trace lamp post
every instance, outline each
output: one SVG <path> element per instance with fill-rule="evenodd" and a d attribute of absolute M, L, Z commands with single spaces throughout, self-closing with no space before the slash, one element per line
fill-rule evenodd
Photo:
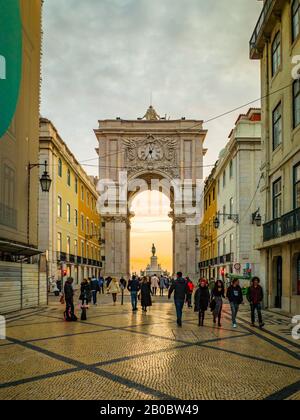
<path fill-rule="evenodd" d="M 262 225 L 262 217 L 260 213 L 260 209 L 257 210 L 257 211 L 252 214 L 252 224 L 254 224 L 258 227 L 261 227 Z"/>
<path fill-rule="evenodd" d="M 29 246 L 30 244 L 30 200 L 31 178 L 31 170 L 34 168 L 44 166 L 45 169 L 43 174 L 40 179 L 40 185 L 43 192 L 49 193 L 51 186 L 52 181 L 50 177 L 47 169 L 49 164 L 45 160 L 44 164 L 33 164 L 29 163 L 28 168 L 28 209 L 27 217 L 28 215 L 27 224 L 27 242 Z"/>
<path fill-rule="evenodd" d="M 237 214 L 229 214 L 221 213 L 223 214 L 218 214 L 214 219 L 214 225 L 215 229 L 219 229 L 220 225 L 220 221 L 218 216 L 223 216 L 228 218 L 228 220 L 230 220 L 237 224 L 239 224 L 240 220 L 239 219 L 239 215 Z"/>

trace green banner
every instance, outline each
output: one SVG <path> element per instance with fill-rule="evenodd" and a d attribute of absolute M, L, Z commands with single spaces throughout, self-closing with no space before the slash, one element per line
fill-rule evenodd
<path fill-rule="evenodd" d="M 0 0 L 0 138 L 3 136 L 9 127 L 16 110 L 19 94 L 22 70 L 22 25 L 21 21 L 19 0 Z"/>

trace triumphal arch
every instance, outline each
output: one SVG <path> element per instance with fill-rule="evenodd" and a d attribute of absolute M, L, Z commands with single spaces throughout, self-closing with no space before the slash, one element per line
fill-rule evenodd
<path fill-rule="evenodd" d="M 97 151 L 99 155 L 99 183 L 98 190 L 100 197 L 98 208 L 101 214 L 102 228 L 101 236 L 105 261 L 102 275 L 116 277 L 130 276 L 130 220 L 132 216 L 130 209 L 130 202 L 136 195 L 145 189 L 159 190 L 169 196 L 172 210 L 170 216 L 173 221 L 173 272 L 181 271 L 194 280 L 198 276 L 199 246 L 199 225 L 201 221 L 201 212 L 203 197 L 203 158 L 206 152 L 203 145 L 207 132 L 203 128 L 203 121 L 182 119 L 172 120 L 158 115 L 154 108 L 150 106 L 145 115 L 135 120 L 126 120 L 119 118 L 112 120 L 99 120 L 99 127 L 95 131 L 99 144 Z"/>

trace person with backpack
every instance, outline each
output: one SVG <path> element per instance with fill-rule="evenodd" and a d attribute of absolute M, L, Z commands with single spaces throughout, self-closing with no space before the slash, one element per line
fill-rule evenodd
<path fill-rule="evenodd" d="M 194 310 L 199 313 L 199 321 L 198 325 L 200 326 L 204 326 L 205 314 L 205 313 L 208 309 L 208 308 L 210 301 L 210 295 L 208 285 L 206 280 L 204 279 L 200 279 L 199 282 L 199 286 L 196 292 L 194 302 L 195 300 L 195 306 Z"/>
<path fill-rule="evenodd" d="M 217 280 L 211 294 L 211 307 L 213 314 L 213 323 L 216 324 L 218 318 L 218 326 L 221 327 L 221 321 L 223 305 L 223 299 L 225 299 L 225 289 L 224 284 L 221 280 Z"/>
<path fill-rule="evenodd" d="M 74 301 L 74 294 L 73 283 L 74 281 L 72 277 L 69 277 L 66 282 L 64 286 L 64 296 L 66 305 L 66 309 L 64 314 L 65 318 L 65 320 L 69 322 L 73 321 L 77 321 L 77 318 L 75 314 Z"/>
<path fill-rule="evenodd" d="M 138 301 L 138 293 L 140 289 L 140 283 L 136 276 L 133 276 L 131 280 L 129 281 L 128 286 L 127 288 L 131 295 L 131 301 L 133 313 L 134 312 L 138 311 L 137 305 Z"/>
<path fill-rule="evenodd" d="M 176 309 L 177 319 L 177 325 L 182 328 L 182 321 L 184 302 L 185 304 L 187 293 L 188 295 L 188 288 L 186 280 L 182 277 L 182 272 L 178 272 L 177 274 L 177 278 L 172 284 L 169 290 L 168 298 L 170 299 L 174 291 L 174 301 Z"/>
<path fill-rule="evenodd" d="M 233 328 L 237 328 L 237 322 L 236 320 L 240 305 L 243 304 L 243 293 L 241 288 L 239 284 L 239 280 L 238 279 L 234 279 L 231 284 L 227 291 L 227 295 L 226 296 L 229 301 L 231 308 L 232 318 L 232 322 Z"/>
<path fill-rule="evenodd" d="M 252 279 L 252 284 L 248 290 L 247 297 L 248 300 L 250 304 L 251 310 L 251 323 L 254 328 L 255 324 L 255 316 L 256 312 L 257 312 L 259 323 L 259 327 L 262 329 L 265 325 L 263 321 L 262 312 L 262 303 L 264 298 L 264 294 L 263 289 L 260 285 L 260 280 L 257 276 Z"/>
<path fill-rule="evenodd" d="M 187 298 L 187 302 L 188 308 L 192 308 L 192 297 L 194 289 L 194 283 L 191 281 L 189 277 L 188 276 L 186 280 L 188 288 Z"/>
<path fill-rule="evenodd" d="M 84 279 L 81 285 L 80 291 L 81 291 L 79 299 L 82 303 L 82 305 L 88 305 L 91 300 L 91 286 L 88 280 L 89 279 Z"/>
<path fill-rule="evenodd" d="M 97 278 L 92 278 L 91 283 L 90 282 L 92 297 L 94 307 L 95 306 L 97 306 L 97 293 L 100 292 L 99 282 L 98 282 Z"/>

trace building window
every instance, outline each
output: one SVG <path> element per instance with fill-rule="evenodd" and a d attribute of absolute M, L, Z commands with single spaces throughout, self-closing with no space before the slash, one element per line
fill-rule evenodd
<path fill-rule="evenodd" d="M 223 177 L 223 186 L 225 189 L 226 185 L 226 170 L 224 170 Z"/>
<path fill-rule="evenodd" d="M 75 209 L 74 215 L 75 219 L 75 226 L 78 227 L 78 210 Z"/>
<path fill-rule="evenodd" d="M 223 208 L 223 222 L 225 225 L 226 221 L 226 205 L 224 205 Z"/>
<path fill-rule="evenodd" d="M 227 253 L 227 242 L 226 238 L 227 237 L 223 238 L 223 255 L 226 255 Z"/>
<path fill-rule="evenodd" d="M 234 236 L 232 233 L 230 236 L 230 252 L 232 255 L 233 251 L 233 246 L 234 240 Z"/>
<path fill-rule="evenodd" d="M 69 236 L 67 236 L 67 254 L 70 255 L 71 247 L 71 240 Z"/>
<path fill-rule="evenodd" d="M 58 161 L 58 176 L 61 177 L 62 177 L 62 161 L 60 158 Z"/>
<path fill-rule="evenodd" d="M 85 248 L 84 241 L 82 241 L 81 244 L 81 257 L 84 258 L 85 256 Z"/>
<path fill-rule="evenodd" d="M 62 199 L 59 195 L 58 197 L 57 208 L 57 215 L 60 219 L 62 216 Z"/>
<path fill-rule="evenodd" d="M 95 223 L 91 222 L 91 235 L 94 236 L 94 224 Z"/>
<path fill-rule="evenodd" d="M 90 199 L 88 191 L 87 193 L 87 204 L 88 208 L 90 204 Z"/>
<path fill-rule="evenodd" d="M 220 258 L 221 254 L 221 243 L 222 242 L 218 241 L 218 255 Z"/>
<path fill-rule="evenodd" d="M 90 226 L 89 219 L 87 219 L 86 222 L 86 232 L 89 236 L 90 232 Z"/>
<path fill-rule="evenodd" d="M 295 290 L 297 295 L 300 296 L 300 254 L 297 259 L 296 266 L 296 290 Z"/>
<path fill-rule="evenodd" d="M 295 80 L 293 84 L 293 125 L 295 129 L 300 123 L 300 80 L 298 79 L 299 80 Z"/>
<path fill-rule="evenodd" d="M 281 217 L 282 213 L 282 182 L 281 178 L 274 182 L 273 185 L 273 219 L 277 219 Z"/>
<path fill-rule="evenodd" d="M 77 256 L 78 254 L 78 244 L 77 240 L 74 240 L 74 255 Z"/>
<path fill-rule="evenodd" d="M 81 201 L 85 202 L 84 201 L 84 188 L 85 187 L 81 186 Z"/>
<path fill-rule="evenodd" d="M 75 193 L 78 194 L 78 180 L 79 179 L 75 178 Z"/>
<path fill-rule="evenodd" d="M 294 167 L 294 209 L 296 209 L 300 208 L 300 163 Z"/>
<path fill-rule="evenodd" d="M 85 227 L 84 215 L 81 215 L 81 230 L 84 231 Z"/>
<path fill-rule="evenodd" d="M 230 214 L 232 217 L 233 213 L 233 209 L 234 201 L 232 197 L 230 200 Z"/>
<path fill-rule="evenodd" d="M 272 44 L 272 76 L 274 76 L 277 72 L 278 71 L 281 64 L 281 34 L 279 31 L 276 35 Z"/>
<path fill-rule="evenodd" d="M 295 41 L 299 34 L 299 30 L 300 14 L 300 1 L 298 0 L 294 0 L 292 3 L 292 39 L 293 43 Z"/>
<path fill-rule="evenodd" d="M 215 188 L 213 188 L 213 202 L 215 199 Z"/>
<path fill-rule="evenodd" d="M 57 234 L 57 252 L 59 252 L 60 253 L 62 249 L 62 235 L 59 231 Z"/>
<path fill-rule="evenodd" d="M 279 104 L 275 109 L 273 112 L 273 119 L 272 117 L 273 125 L 273 150 L 277 149 L 282 143 L 282 106 L 280 102 Z"/>
<path fill-rule="evenodd" d="M 70 223 L 71 221 L 71 208 L 70 204 L 67 204 L 67 222 Z"/>
<path fill-rule="evenodd" d="M 87 243 L 86 248 L 86 258 L 90 259 L 89 258 L 89 246 Z"/>
<path fill-rule="evenodd" d="M 218 194 L 220 194 L 220 179 L 218 179 Z"/>
<path fill-rule="evenodd" d="M 233 177 L 233 162 L 231 159 L 230 164 L 230 168 L 229 166 L 230 174 L 230 179 L 234 178 Z"/>
<path fill-rule="evenodd" d="M 67 174 L 67 182 L 68 186 L 71 186 L 71 173 L 70 169 L 68 169 Z"/>

